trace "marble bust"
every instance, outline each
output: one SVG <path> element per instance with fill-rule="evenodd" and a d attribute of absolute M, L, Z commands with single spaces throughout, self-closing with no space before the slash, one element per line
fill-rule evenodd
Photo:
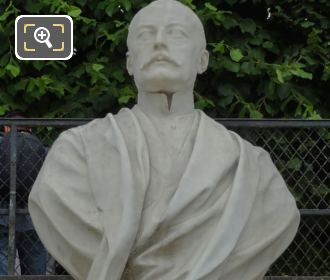
<path fill-rule="evenodd" d="M 193 89 L 196 76 L 206 71 L 209 55 L 207 51 L 203 27 L 198 17 L 187 7 L 173 0 L 156 0 L 137 13 L 130 24 L 128 37 L 127 67 L 129 74 L 133 76 L 138 92 L 138 103 L 131 109 L 124 108 L 117 115 L 109 114 L 104 119 L 97 119 L 85 125 L 67 130 L 54 143 L 34 185 L 29 198 L 29 209 L 36 229 L 43 243 L 56 260 L 76 279 L 101 280 L 175 280 L 261 280 L 271 264 L 288 246 L 296 233 L 299 222 L 299 213 L 293 198 L 266 151 L 251 144 L 214 121 L 201 111 L 193 108 Z"/>

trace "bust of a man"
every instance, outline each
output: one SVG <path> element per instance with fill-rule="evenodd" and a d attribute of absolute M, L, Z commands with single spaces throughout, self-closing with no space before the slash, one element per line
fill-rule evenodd
<path fill-rule="evenodd" d="M 193 89 L 196 76 L 207 69 L 208 58 L 203 27 L 197 16 L 187 7 L 173 0 L 156 0 L 137 13 L 130 24 L 128 38 L 127 67 L 129 74 L 133 75 L 138 92 L 138 103 L 131 109 L 123 109 L 116 115 L 109 114 L 105 117 L 66 131 L 55 142 L 36 181 L 30 196 L 29 207 L 35 227 L 47 249 L 67 270 L 75 279 L 102 280 L 153 280 L 157 279 L 170 280 L 254 280 L 261 279 L 271 264 L 287 247 L 295 235 L 299 221 L 299 215 L 293 198 L 266 151 L 252 145 L 214 121 L 193 106 Z"/>

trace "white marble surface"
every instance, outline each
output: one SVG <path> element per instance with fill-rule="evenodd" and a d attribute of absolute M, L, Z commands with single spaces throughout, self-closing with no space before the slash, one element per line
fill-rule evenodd
<path fill-rule="evenodd" d="M 207 52 L 203 27 L 197 16 L 188 8 L 173 0 L 159 0 L 152 3 L 137 13 L 131 22 L 128 38 L 127 67 L 129 74 L 133 75 L 138 91 L 138 103 L 132 110 L 123 109 L 116 115 L 109 114 L 104 118 L 64 132 L 54 144 L 49 153 L 30 195 L 29 207 L 33 221 L 42 241 L 53 256 L 66 268 L 75 279 L 102 280 L 133 279 L 138 280 L 173 279 L 188 280 L 253 280 L 262 279 L 269 266 L 287 247 L 295 235 L 299 221 L 299 214 L 293 198 L 266 151 L 250 144 L 211 119 L 201 111 L 193 109 L 193 89 L 196 76 L 206 70 L 209 56 Z"/>

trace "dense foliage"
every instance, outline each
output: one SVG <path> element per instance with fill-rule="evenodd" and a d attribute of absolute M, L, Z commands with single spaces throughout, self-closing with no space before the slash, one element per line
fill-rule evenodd
<path fill-rule="evenodd" d="M 204 24 L 210 53 L 209 70 L 198 78 L 195 91 L 196 105 L 214 117 L 283 118 L 330 118 L 330 48 L 330 0 L 181 0 L 198 14 Z M 125 63 L 127 27 L 133 15 L 151 0 L 72 0 L 68 1 L 60 0 L 0 0 L 0 117 L 12 109 L 19 109 L 26 112 L 29 117 L 98 117 L 110 112 L 115 112 L 121 107 L 134 105 L 136 92 L 132 79 L 127 75 Z M 285 152 L 274 150 L 279 156 L 277 163 L 281 172 L 289 172 L 288 183 L 295 196 L 300 207 L 307 207 L 302 203 L 304 199 L 310 202 L 320 201 L 329 194 L 329 188 L 319 170 L 325 170 L 326 157 L 318 155 L 321 151 L 326 153 L 326 143 L 330 139 L 328 131 L 323 131 L 319 135 L 298 133 L 286 138 L 276 134 L 267 140 L 269 147 L 287 146 Z M 75 55 L 68 61 L 19 61 L 14 53 L 14 23 L 17 16 L 25 14 L 68 14 L 73 18 Z M 288 259 L 286 254 L 272 271 L 285 273 L 294 269 L 298 274 L 308 270 L 316 275 L 329 275 L 329 270 L 320 265 L 328 256 L 326 228 L 329 224 L 325 217 L 319 217 L 319 224 L 307 219 L 296 242 L 301 245 L 300 249 L 305 251 L 304 259 Z M 47 131 L 48 145 L 55 137 L 55 131 Z M 299 142 L 309 137 L 308 144 Z M 299 184 L 294 184 L 295 175 Z"/>
<path fill-rule="evenodd" d="M 209 50 L 212 55 L 207 73 L 199 77 L 195 90 L 196 104 L 213 116 L 224 117 L 245 117 L 258 118 L 267 117 L 330 118 L 330 95 L 326 93 L 330 83 L 330 0 L 278 0 L 182 0 L 198 13 L 205 26 Z M 123 106 L 129 106 L 134 103 L 136 91 L 132 81 L 126 72 L 125 61 L 127 27 L 134 13 L 151 1 L 143 0 L 105 0 L 101 1 L 81 0 L 64 1 L 60 0 L 18 0 L 12 1 L 0 0 L 0 116 L 10 109 L 20 109 L 32 116 L 55 117 L 92 117 L 101 116 L 110 111 L 114 112 Z M 77 53 L 68 61 L 19 61 L 14 55 L 14 20 L 20 14 L 69 14 L 74 20 L 74 45 Z"/>

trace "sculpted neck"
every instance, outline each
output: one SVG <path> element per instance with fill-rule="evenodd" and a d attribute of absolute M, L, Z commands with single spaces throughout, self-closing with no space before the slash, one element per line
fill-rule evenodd
<path fill-rule="evenodd" d="M 169 116 L 173 116 L 187 114 L 193 112 L 194 108 L 194 103 L 192 91 L 191 93 L 178 93 L 170 95 L 163 93 L 153 93 L 139 92 L 138 94 L 137 103 L 140 109 L 142 109 L 146 114 L 151 115 L 162 117 Z"/>

